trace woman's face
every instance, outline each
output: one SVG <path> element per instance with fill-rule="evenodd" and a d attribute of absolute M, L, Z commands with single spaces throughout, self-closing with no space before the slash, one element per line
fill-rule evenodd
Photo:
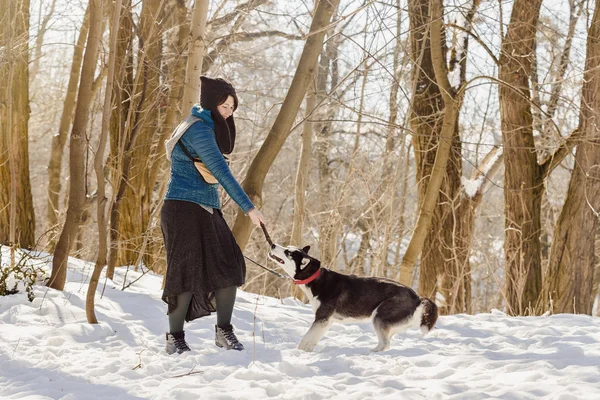
<path fill-rule="evenodd" d="M 234 99 L 232 96 L 228 96 L 226 100 L 221 104 L 217 106 L 218 111 L 223 118 L 226 119 L 232 115 L 234 111 L 234 105 L 235 107 Z"/>

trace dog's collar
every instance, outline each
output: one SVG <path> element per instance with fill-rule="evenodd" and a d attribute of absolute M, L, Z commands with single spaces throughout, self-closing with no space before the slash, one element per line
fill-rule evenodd
<path fill-rule="evenodd" d="M 319 268 L 315 273 L 308 278 L 303 280 L 295 280 L 294 278 L 294 283 L 298 285 L 305 284 L 307 284 L 313 281 L 318 278 L 321 272 L 321 268 Z"/>

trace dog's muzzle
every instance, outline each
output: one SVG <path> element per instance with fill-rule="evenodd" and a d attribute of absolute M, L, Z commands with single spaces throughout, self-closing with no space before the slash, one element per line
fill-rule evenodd
<path fill-rule="evenodd" d="M 284 260 L 278 257 L 271 252 L 268 253 L 269 258 L 270 258 L 274 261 L 278 262 L 279 264 L 283 265 L 285 264 Z"/>

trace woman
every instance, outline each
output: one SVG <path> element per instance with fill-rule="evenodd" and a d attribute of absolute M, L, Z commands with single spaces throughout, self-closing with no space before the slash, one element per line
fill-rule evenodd
<path fill-rule="evenodd" d="M 167 157 L 171 162 L 170 179 L 161 213 L 161 223 L 167 258 L 167 268 L 165 286 L 162 298 L 168 305 L 169 331 L 166 335 L 166 352 L 170 354 L 191 351 L 185 340 L 184 320 L 188 322 L 216 311 L 215 340 L 216 345 L 227 349 L 244 350 L 243 346 L 234 334 L 231 319 L 237 288 L 245 282 L 245 263 L 241 251 L 223 217 L 220 207 L 218 189 L 219 183 L 257 227 L 264 222 L 263 216 L 256 208 L 233 176 L 223 155 L 231 153 L 234 147 L 236 134 L 233 113 L 237 109 L 238 101 L 235 90 L 231 84 L 222 79 L 213 79 L 202 76 L 200 106 L 196 105 L 192 108 L 190 116 L 178 126 L 169 140 L 165 142 Z"/>

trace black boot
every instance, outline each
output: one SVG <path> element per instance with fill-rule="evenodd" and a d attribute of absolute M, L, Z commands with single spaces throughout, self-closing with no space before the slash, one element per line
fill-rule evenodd
<path fill-rule="evenodd" d="M 180 354 L 187 351 L 191 351 L 191 350 L 185 340 L 185 335 L 184 330 L 180 332 L 170 333 L 166 333 L 166 346 L 165 351 L 170 355 L 176 353 Z"/>
<path fill-rule="evenodd" d="M 244 350 L 243 344 L 239 342 L 235 334 L 234 335 L 232 324 L 220 326 L 215 325 L 215 344 L 219 347 L 225 348 L 228 350 L 232 349 L 240 351 Z"/>

